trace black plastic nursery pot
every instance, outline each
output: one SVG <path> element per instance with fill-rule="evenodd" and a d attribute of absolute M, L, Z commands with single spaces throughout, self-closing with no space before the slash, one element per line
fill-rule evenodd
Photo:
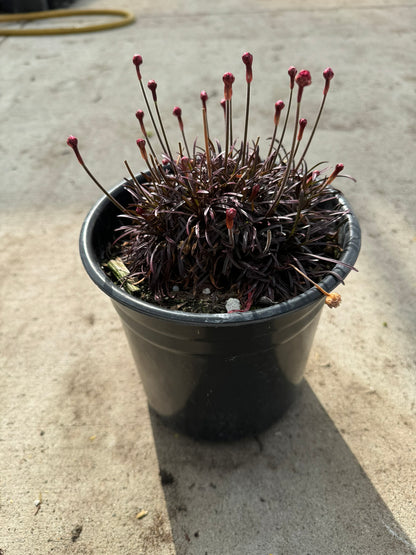
<path fill-rule="evenodd" d="M 107 246 L 113 239 L 114 231 L 120 224 L 117 209 L 106 197 L 102 197 L 91 210 L 84 221 L 80 237 L 80 253 L 83 264 L 89 276 L 102 291 L 110 297 L 121 320 L 147 396 L 150 408 L 169 426 L 197 439 L 230 440 L 261 432 L 277 420 L 293 402 L 302 379 L 324 301 L 323 295 L 314 287 L 292 299 L 266 308 L 239 313 L 197 314 L 165 309 L 133 297 L 115 284 L 102 270 L 101 265 Z M 359 255 L 361 234 L 359 224 L 345 198 L 340 196 L 341 204 L 350 210 L 340 230 L 342 253 L 341 260 L 352 266 Z M 129 194 L 121 183 L 110 192 L 122 204 L 126 204 Z M 340 282 L 331 274 L 319 283 L 328 292 L 333 290 Z M 349 272 L 349 267 L 337 263 L 334 272 L 344 279 Z"/>

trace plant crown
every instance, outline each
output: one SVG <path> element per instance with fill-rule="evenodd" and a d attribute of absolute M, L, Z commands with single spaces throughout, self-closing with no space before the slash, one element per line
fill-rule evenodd
<path fill-rule="evenodd" d="M 309 170 L 304 158 L 317 128 L 334 73 L 330 67 L 323 72 L 325 82 L 321 104 L 305 147 L 301 148 L 308 120 L 299 117 L 304 88 L 311 84 L 310 71 L 289 68 L 289 95 L 286 112 L 284 101 L 275 102 L 273 127 L 269 150 L 266 155 L 260 153 L 259 139 L 250 142 L 247 138 L 250 103 L 250 90 L 253 78 L 253 56 L 246 52 L 242 58 L 246 71 L 246 87 L 247 97 L 243 140 L 239 141 L 233 137 L 232 108 L 233 73 L 223 74 L 224 98 L 221 102 L 224 111 L 225 145 L 212 140 L 209 134 L 206 90 L 201 93 L 204 146 L 195 143 L 190 151 L 186 138 L 181 108 L 175 106 L 172 113 L 177 119 L 182 138 L 176 155 L 172 150 L 166 136 L 157 101 L 157 84 L 153 79 L 148 82 L 150 101 L 143 85 L 140 67 L 144 59 L 138 54 L 133 59 L 148 114 L 163 156 L 158 157 L 144 123 L 144 110 L 135 112 L 143 137 L 136 141 L 147 170 L 136 177 L 125 161 L 130 177 L 125 180 L 125 186 L 131 195 L 131 203 L 122 207 L 101 185 L 87 167 L 79 151 L 77 138 L 70 136 L 67 142 L 90 177 L 115 204 L 127 221 L 118 230 L 117 243 L 121 258 L 130 273 L 129 280 L 136 284 L 144 283 L 152 293 L 156 302 L 161 302 L 179 288 L 197 297 L 209 288 L 239 298 L 243 310 L 290 299 L 314 285 L 325 295 L 328 306 L 338 306 L 340 295 L 327 293 L 315 283 L 331 271 L 339 255 L 337 231 L 346 212 L 337 202 L 337 191 L 330 185 L 344 168 L 339 163 L 328 177 L 316 165 Z M 294 128 L 289 138 L 291 145 L 288 151 L 282 143 L 287 133 L 291 104 L 295 104 Z M 293 90 L 297 88 L 296 99 L 292 102 Z"/>

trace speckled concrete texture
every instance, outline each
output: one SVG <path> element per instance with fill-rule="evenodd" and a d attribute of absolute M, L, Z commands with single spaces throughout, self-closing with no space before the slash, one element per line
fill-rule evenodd
<path fill-rule="evenodd" d="M 0 182 L 1 291 L 0 312 L 0 553 L 6 555 L 82 554 L 135 555 L 305 555 L 348 554 L 383 555 L 416 553 L 416 490 L 415 213 L 415 3 L 408 1 L 237 1 L 217 3 L 151 0 L 118 2 L 83 0 L 75 8 L 112 7 L 133 9 L 137 17 L 134 25 L 107 32 L 50 37 L 0 38 L 1 177 Z M 252 135 L 270 136 L 274 102 L 287 94 L 287 66 L 309 67 L 315 83 L 307 90 L 305 109 L 311 120 L 321 99 L 321 70 L 330 65 L 335 71 L 327 107 L 308 161 L 344 162 L 346 172 L 358 180 L 339 183 L 362 222 L 363 245 L 357 268 L 340 289 L 344 300 L 339 310 L 324 311 L 308 365 L 302 395 L 284 418 L 261 436 L 229 444 L 196 443 L 163 427 L 148 411 L 146 399 L 119 322 L 109 300 L 89 281 L 78 258 L 78 235 L 85 214 L 100 194 L 78 166 L 65 142 L 69 133 L 78 136 L 86 161 L 108 188 L 122 180 L 124 158 L 141 170 L 135 139 L 139 130 L 133 113 L 142 107 L 131 57 L 136 51 L 144 56 L 143 74 L 158 81 L 159 103 L 170 136 L 177 136 L 176 123 L 170 116 L 173 105 L 182 105 L 189 136 L 202 135 L 198 92 L 203 88 L 209 92 L 213 127 L 220 135 L 222 114 L 213 107 L 222 96 L 221 77 L 225 70 L 243 76 L 241 54 L 248 49 L 254 56 Z M 235 113 L 244 105 L 244 95 L 236 80 Z"/>

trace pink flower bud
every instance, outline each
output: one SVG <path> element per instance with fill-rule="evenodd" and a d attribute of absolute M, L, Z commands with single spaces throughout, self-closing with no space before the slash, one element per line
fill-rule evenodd
<path fill-rule="evenodd" d="M 344 168 L 344 165 L 341 163 L 337 164 L 336 163 L 335 169 L 327 180 L 326 183 L 328 185 L 332 183 L 332 182 L 337 176 Z"/>
<path fill-rule="evenodd" d="M 235 80 L 235 78 L 232 73 L 228 72 L 223 75 L 224 89 L 224 96 L 225 100 L 231 100 L 232 94 L 232 85 Z"/>
<path fill-rule="evenodd" d="M 309 71 L 307 70 L 301 70 L 296 77 L 295 80 L 299 88 L 298 93 L 298 97 L 297 102 L 299 103 L 301 100 L 304 87 L 309 86 L 312 82 L 311 75 Z"/>
<path fill-rule="evenodd" d="M 146 141 L 145 140 L 140 138 L 141 139 L 137 139 L 136 143 L 139 148 L 143 159 L 146 160 L 147 160 L 146 144 Z"/>
<path fill-rule="evenodd" d="M 139 122 L 141 130 L 144 136 L 146 136 L 146 132 L 145 127 L 143 121 L 144 116 L 144 112 L 142 110 L 138 110 L 135 115 Z"/>
<path fill-rule="evenodd" d="M 72 135 L 68 137 L 67 141 L 67 145 L 71 147 L 73 150 L 78 160 L 81 165 L 85 165 L 78 149 L 78 139 Z"/>
<path fill-rule="evenodd" d="M 157 97 L 156 93 L 157 83 L 153 80 L 149 80 L 147 87 L 151 90 L 153 99 L 155 103 L 157 101 Z"/>
<path fill-rule="evenodd" d="M 143 59 L 141 55 L 137 54 L 136 53 L 133 57 L 133 63 L 135 66 L 139 66 L 143 63 Z"/>
<path fill-rule="evenodd" d="M 139 80 L 141 80 L 140 66 L 143 62 L 142 56 L 138 54 L 137 54 L 133 56 L 133 63 L 136 67 L 136 69 L 137 75 Z"/>
<path fill-rule="evenodd" d="M 301 118 L 299 121 L 299 130 L 297 140 L 300 141 L 301 141 L 303 134 L 303 132 L 307 124 L 307 120 L 305 118 Z"/>
<path fill-rule="evenodd" d="M 283 109 L 285 105 L 283 101 L 281 100 L 280 100 L 275 103 L 275 109 L 274 122 L 275 126 L 277 126 L 279 122 L 281 112 Z"/>
<path fill-rule="evenodd" d="M 224 97 L 223 99 L 221 99 L 220 103 L 223 109 L 224 113 L 224 118 L 226 114 L 226 101 Z"/>
<path fill-rule="evenodd" d="M 310 174 L 309 175 L 307 180 L 307 184 L 309 184 L 315 182 L 318 178 L 320 176 L 321 172 L 320 170 L 315 170 Z"/>
<path fill-rule="evenodd" d="M 251 83 L 252 79 L 253 79 L 252 68 L 253 57 L 251 53 L 247 52 L 243 54 L 242 59 L 243 62 L 246 66 L 246 79 L 247 83 Z"/>
<path fill-rule="evenodd" d="M 328 93 L 330 85 L 330 79 L 331 81 L 334 76 L 334 73 L 332 69 L 329 67 L 325 69 L 323 73 L 323 76 L 325 80 L 325 85 L 323 93 L 325 97 L 327 93 Z"/>
<path fill-rule="evenodd" d="M 288 74 L 290 77 L 290 89 L 293 89 L 295 81 L 295 77 L 297 72 L 296 68 L 294 66 L 290 66 L 288 70 Z"/>
<path fill-rule="evenodd" d="M 143 120 L 144 116 L 144 112 L 142 110 L 138 110 L 135 115 L 139 122 L 141 123 Z"/>
<path fill-rule="evenodd" d="M 178 119 L 178 121 L 181 131 L 183 131 L 183 122 L 181 117 L 182 111 L 180 107 L 176 106 L 175 106 L 173 110 L 173 115 L 177 117 Z"/>
<path fill-rule="evenodd" d="M 201 102 L 202 100 L 203 109 L 206 109 L 206 103 L 208 99 L 208 95 L 206 91 L 204 90 L 202 90 L 200 94 Z"/>
<path fill-rule="evenodd" d="M 227 208 L 226 211 L 226 223 L 227 229 L 231 230 L 233 228 L 235 216 L 236 216 L 236 212 L 237 212 L 235 208 Z"/>

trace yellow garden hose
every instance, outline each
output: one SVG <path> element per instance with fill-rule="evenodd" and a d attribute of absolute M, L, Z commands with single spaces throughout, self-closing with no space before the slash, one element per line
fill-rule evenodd
<path fill-rule="evenodd" d="M 29 21 L 52 18 L 77 16 L 112 15 L 121 17 L 122 19 L 106 23 L 76 27 L 63 27 L 36 29 L 8 29 L 0 28 L 0 35 L 7 36 L 22 36 L 45 35 L 55 35 L 90 32 L 111 29 L 127 25 L 134 21 L 134 15 L 130 12 L 124 10 L 108 9 L 100 9 L 68 10 L 62 9 L 60 10 L 53 10 L 16 14 L 0 15 L 0 23 L 5 22 Z"/>

